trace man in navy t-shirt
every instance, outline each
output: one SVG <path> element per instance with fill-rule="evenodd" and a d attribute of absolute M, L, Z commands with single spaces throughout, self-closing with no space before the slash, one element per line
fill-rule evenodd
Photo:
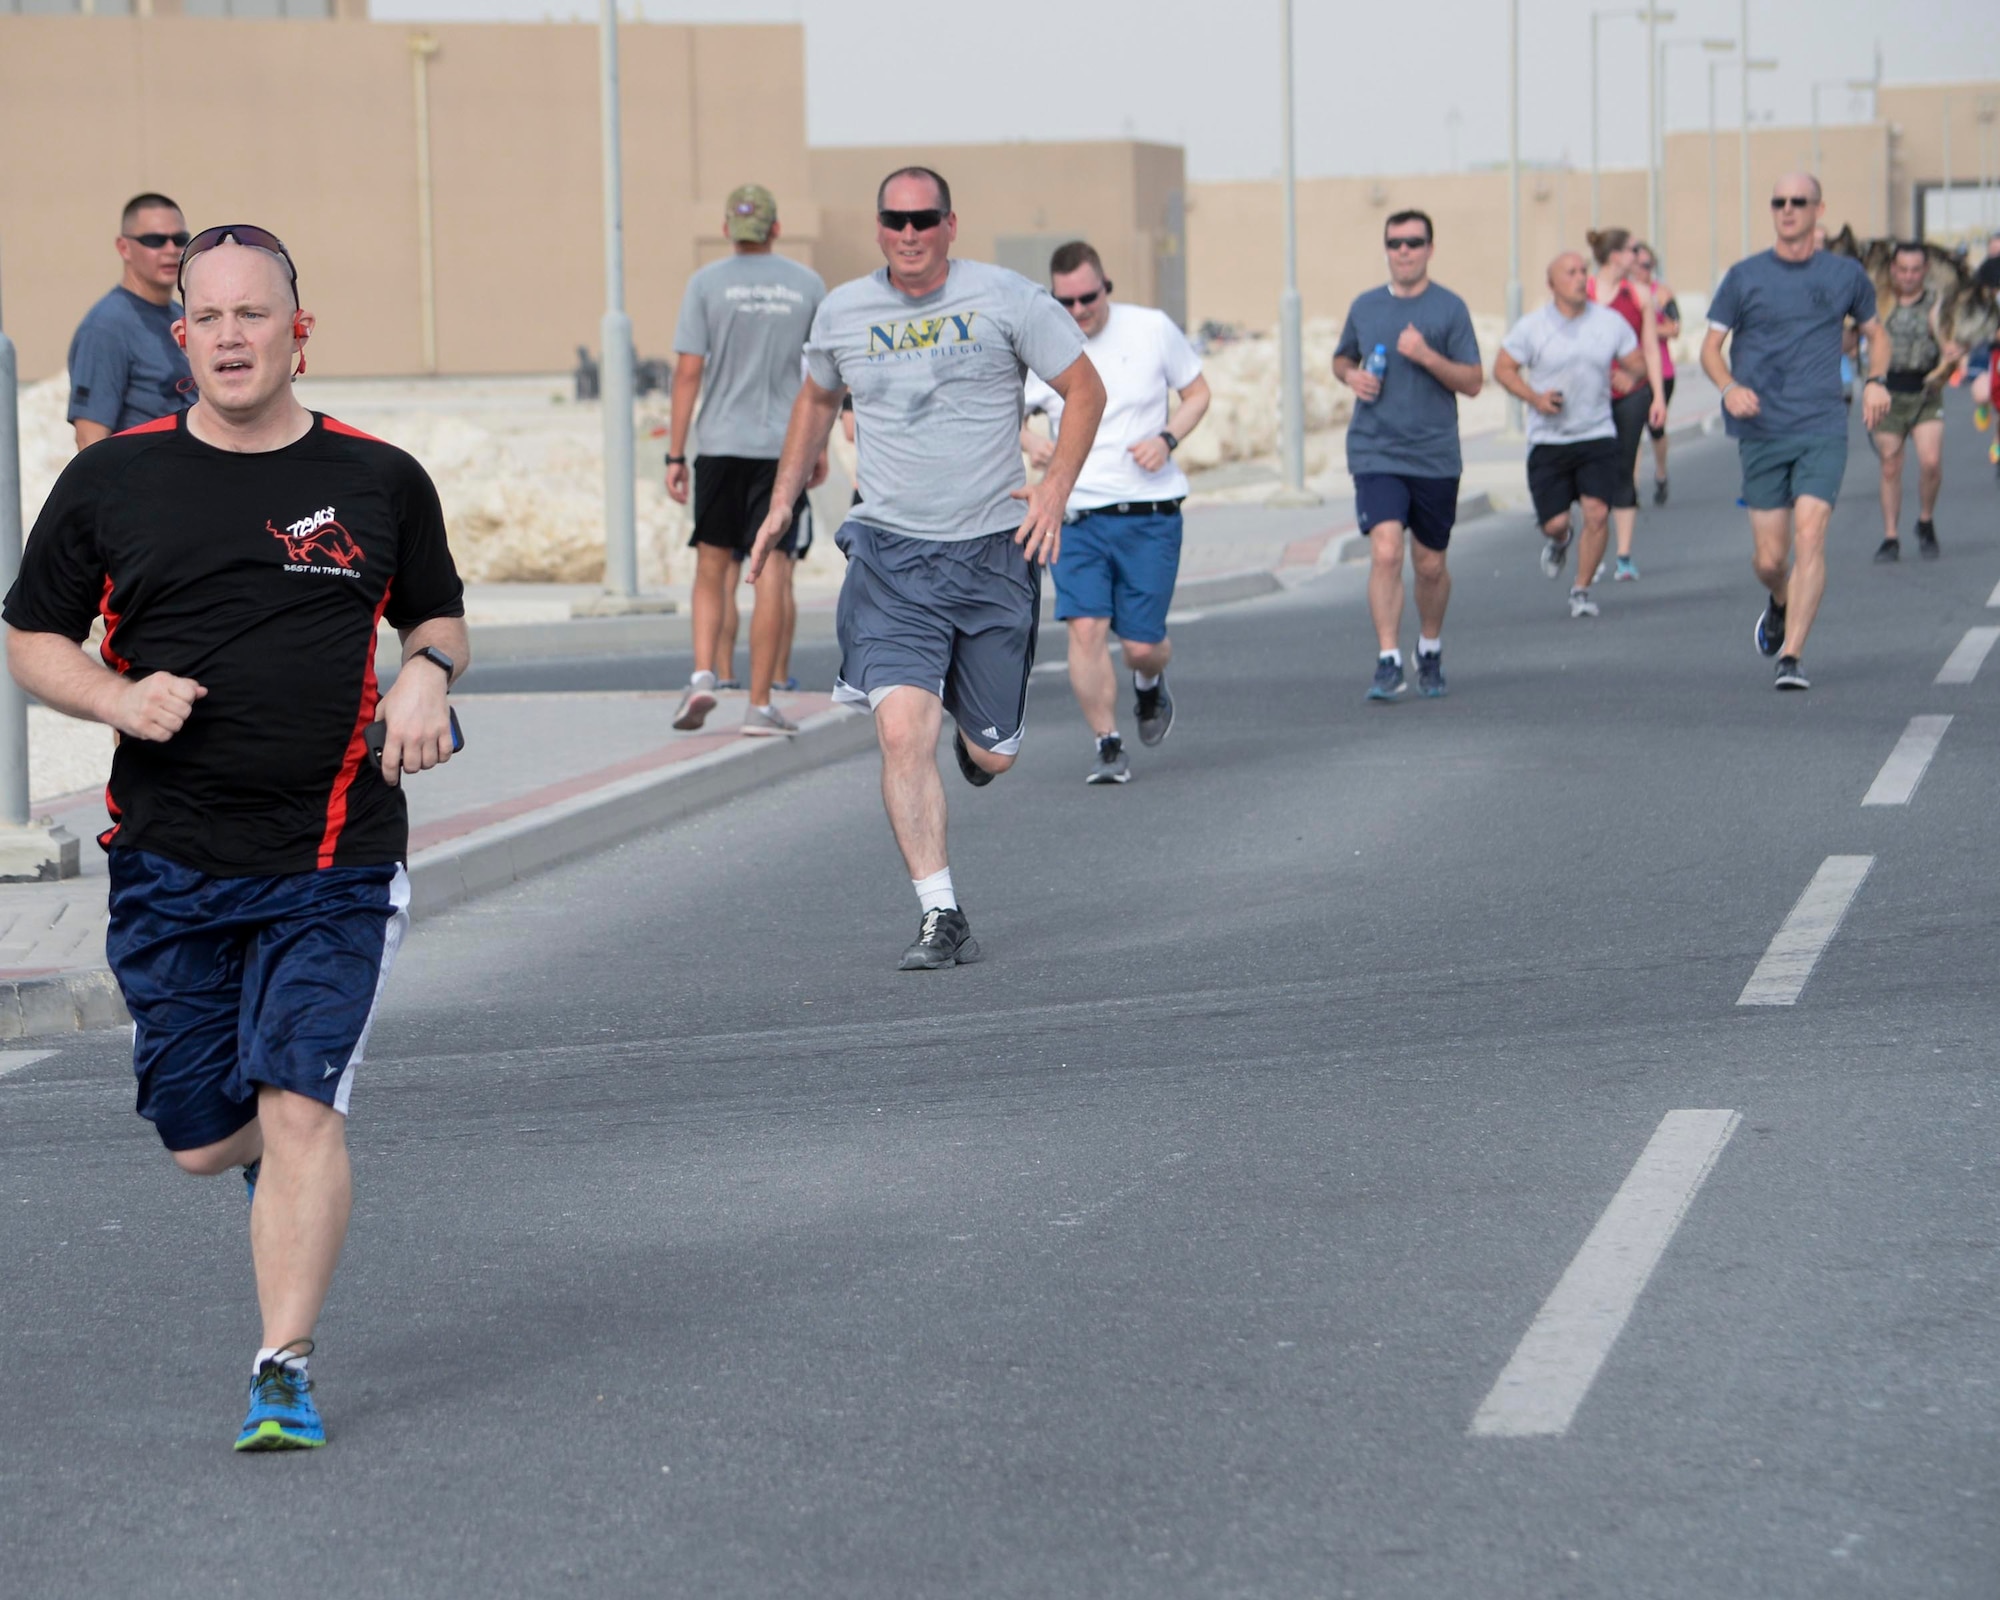
<path fill-rule="evenodd" d="M 1419 692 L 1432 698 L 1444 695 L 1441 632 L 1450 589 L 1445 553 L 1455 519 L 1461 464 L 1456 398 L 1480 393 L 1484 374 L 1471 320 L 1463 300 L 1427 278 L 1434 233 L 1428 215 L 1414 209 L 1390 215 L 1384 228 L 1390 283 L 1359 296 L 1351 309 L 1332 360 L 1334 375 L 1354 391 L 1357 403 L 1347 433 L 1348 466 L 1355 481 L 1357 525 L 1371 539 L 1372 563 L 1368 594 L 1380 652 L 1368 698 L 1388 702 L 1404 691 L 1405 679 L 1398 639 L 1402 611 L 1405 530 L 1415 539 L 1411 554 L 1420 627 L 1417 651 Z M 1379 346 L 1387 363 L 1379 379 L 1367 370 L 1368 357 Z"/>
<path fill-rule="evenodd" d="M 1776 245 L 1729 268 L 1710 303 L 1702 367 L 1720 391 L 1728 434 L 1738 441 L 1758 579 L 1770 593 L 1752 635 L 1761 654 L 1778 658 L 1776 689 L 1809 689 L 1800 658 L 1825 587 L 1825 535 L 1846 465 L 1848 416 L 1840 375 L 1844 331 L 1851 321 L 1869 345 L 1871 370 L 1864 387 L 1863 421 L 1872 432 L 1890 406 L 1885 376 L 1892 350 L 1878 320 L 1874 287 L 1858 261 L 1818 250 L 1814 231 L 1823 212 L 1821 185 L 1810 173 L 1794 173 L 1778 180 L 1771 201 Z"/>
<path fill-rule="evenodd" d="M 68 352 L 70 399 L 67 413 L 79 450 L 114 433 L 181 411 L 193 402 L 189 364 L 172 331 L 182 312 L 173 297 L 183 250 L 189 239 L 180 208 L 164 194 L 143 193 L 126 202 L 116 247 L 124 266 L 121 282 L 94 305 L 77 328 Z"/>

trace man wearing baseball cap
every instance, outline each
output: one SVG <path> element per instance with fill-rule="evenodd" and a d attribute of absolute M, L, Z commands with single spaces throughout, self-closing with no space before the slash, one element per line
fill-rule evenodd
<path fill-rule="evenodd" d="M 802 350 L 826 288 L 818 274 L 773 252 L 780 230 L 775 199 L 762 185 L 744 184 L 727 199 L 723 227 L 733 253 L 698 270 L 687 283 L 674 344 L 676 355 L 666 487 L 675 502 L 688 503 L 692 475 L 697 566 L 690 608 L 694 671 L 673 725 L 683 730 L 699 729 L 716 704 L 718 642 L 737 572 L 766 516 L 793 401 L 803 382 Z M 787 643 L 792 566 L 805 516 L 795 516 L 791 532 L 762 572 L 751 630 L 749 703 L 742 729 L 744 735 L 783 736 L 798 729 L 772 702 L 774 668 Z M 692 474 L 687 453 L 695 402 L 706 387 Z M 807 487 L 824 480 L 828 464 L 823 450 Z"/>

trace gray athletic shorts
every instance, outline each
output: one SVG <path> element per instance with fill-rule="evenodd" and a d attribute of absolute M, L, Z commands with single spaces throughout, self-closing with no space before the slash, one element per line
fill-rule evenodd
<path fill-rule="evenodd" d="M 874 708 L 890 689 L 907 685 L 938 696 L 968 741 L 1007 756 L 1019 750 L 1039 621 L 1040 569 L 1025 558 L 1012 530 L 956 542 L 904 537 L 849 519 L 834 537 L 848 564 L 837 608 L 837 637 L 843 654 L 834 699 Z"/>

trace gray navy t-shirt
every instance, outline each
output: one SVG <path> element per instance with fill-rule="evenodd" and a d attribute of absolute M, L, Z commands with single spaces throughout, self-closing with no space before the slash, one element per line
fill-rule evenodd
<path fill-rule="evenodd" d="M 82 319 L 69 346 L 68 365 L 71 386 L 67 420 L 88 420 L 119 432 L 186 409 L 194 400 L 188 359 L 171 334 L 172 324 L 183 315 L 179 303 L 156 305 L 118 285 L 97 302 Z"/>
<path fill-rule="evenodd" d="M 1614 362 L 1638 349 L 1637 337 L 1624 317 L 1595 302 L 1586 301 L 1578 316 L 1568 317 L 1552 302 L 1525 316 L 1507 333 L 1501 347 L 1513 356 L 1533 390 L 1561 393 L 1564 407 L 1552 417 L 1527 408 L 1527 435 L 1530 445 L 1567 444 L 1616 437 L 1616 428 L 1612 412 L 1611 369 Z"/>
<path fill-rule="evenodd" d="M 1025 376 L 1029 371 L 1047 381 L 1067 370 L 1086 349 L 1083 334 L 1045 288 L 1018 274 L 983 262 L 952 261 L 946 282 L 930 295 L 913 299 L 891 285 L 886 268 L 832 290 L 815 318 L 806 356 L 811 378 L 824 389 L 852 391 L 857 426 L 859 503 L 851 513 L 856 520 L 907 537 L 957 542 L 1018 528 L 1026 509 L 1011 493 L 1026 484 L 1019 442 Z"/>
<path fill-rule="evenodd" d="M 781 454 L 790 412 L 802 383 L 801 353 L 816 313 L 826 294 L 824 282 L 815 271 L 774 253 L 733 254 L 699 269 L 687 283 L 674 339 L 675 353 L 704 356 L 702 403 L 694 428 L 695 454 L 776 460 Z"/>
<path fill-rule="evenodd" d="M 1724 414 L 1730 437 L 1760 439 L 1806 436 L 1846 437 L 1849 412 L 1840 377 L 1843 329 L 1848 318 L 1863 324 L 1876 316 L 1876 293 L 1859 261 L 1819 250 L 1802 262 L 1787 262 L 1768 250 L 1738 262 L 1727 271 L 1707 310 L 1709 324 L 1732 333 L 1728 359 L 1733 380 L 1756 392 L 1760 414 L 1747 420 Z"/>
<path fill-rule="evenodd" d="M 1387 473 L 1420 477 L 1458 478 L 1462 465 L 1455 394 L 1424 369 L 1398 353 L 1397 341 L 1406 326 L 1414 325 L 1433 350 L 1451 362 L 1480 365 L 1481 359 L 1470 315 L 1462 299 L 1433 282 L 1415 297 L 1398 297 L 1385 285 L 1358 296 L 1349 313 L 1334 354 L 1364 363 L 1377 344 L 1385 347 L 1386 363 L 1381 394 L 1374 402 L 1355 402 L 1347 434 L 1347 458 L 1350 474 Z"/>

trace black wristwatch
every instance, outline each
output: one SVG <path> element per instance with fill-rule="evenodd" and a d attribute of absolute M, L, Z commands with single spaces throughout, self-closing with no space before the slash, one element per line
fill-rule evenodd
<path fill-rule="evenodd" d="M 1177 449 L 1180 440 L 1170 431 L 1163 429 L 1158 434 L 1167 444 L 1170 454 Z"/>
<path fill-rule="evenodd" d="M 1880 375 L 1869 375 L 1864 379 L 1863 386 L 1865 387 L 1869 384 L 1880 384 L 1887 388 L 1886 378 Z"/>
<path fill-rule="evenodd" d="M 427 660 L 444 670 L 448 686 L 455 673 L 455 663 L 441 651 L 434 647 L 426 646 L 412 653 L 403 664 L 407 666 L 410 662 L 420 659 Z"/>
<path fill-rule="evenodd" d="M 666 466 L 683 465 L 687 465 L 687 458 L 683 455 L 675 455 L 669 454 L 665 459 Z"/>

